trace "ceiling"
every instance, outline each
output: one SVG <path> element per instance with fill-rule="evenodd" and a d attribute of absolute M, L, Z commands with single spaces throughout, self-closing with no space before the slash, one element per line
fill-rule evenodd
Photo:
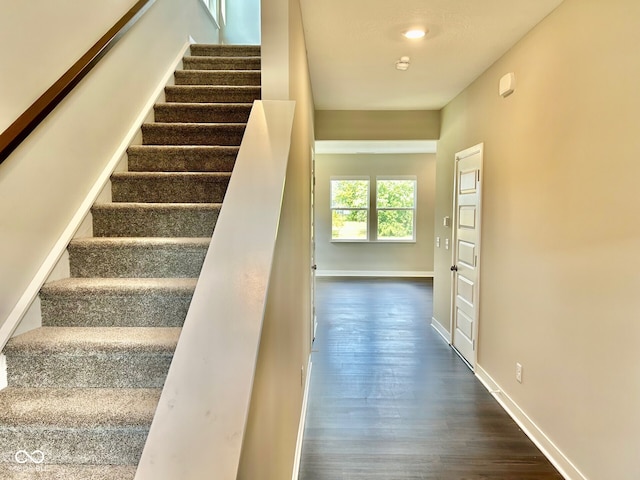
<path fill-rule="evenodd" d="M 541 20 L 559 5 L 561 0 L 302 0 L 301 4 L 315 106 L 319 110 L 437 110 L 443 107 L 498 59 Z M 423 39 L 409 40 L 402 36 L 403 32 L 414 27 L 425 27 L 429 31 Z M 395 63 L 402 56 L 410 56 L 410 68 L 404 72 L 396 70 Z"/>

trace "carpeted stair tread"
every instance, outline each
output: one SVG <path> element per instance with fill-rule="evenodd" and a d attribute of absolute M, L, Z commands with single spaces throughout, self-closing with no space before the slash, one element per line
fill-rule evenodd
<path fill-rule="evenodd" d="M 261 45 L 232 45 L 210 44 L 193 44 L 190 48 L 191 55 L 198 56 L 261 56 Z"/>
<path fill-rule="evenodd" d="M 221 86 L 199 85 L 190 86 L 182 85 L 165 86 L 165 98 L 166 102 L 194 103 L 251 103 L 261 98 L 261 86 Z"/>
<path fill-rule="evenodd" d="M 181 329 L 176 327 L 148 327 L 40 327 L 12 338 L 7 344 L 4 351 L 8 354 L 63 354 L 74 356 L 90 353 L 128 353 L 132 351 L 140 353 L 163 353 L 172 355 L 177 343 Z"/>
<path fill-rule="evenodd" d="M 77 278 L 102 277 L 118 278 L 123 277 L 140 277 L 144 278 L 173 277 L 193 278 L 198 277 L 210 242 L 210 238 L 125 238 L 103 238 L 93 237 L 72 240 L 68 248 L 70 263 L 71 276 Z"/>
<path fill-rule="evenodd" d="M 37 449 L 43 452 L 46 464 L 79 464 L 136 465 L 139 460 L 162 389 L 124 388 L 112 389 L 90 388 L 18 388 L 10 387 L 0 392 L 0 462 L 15 464 L 15 452 L 25 448 L 32 452 Z"/>
<path fill-rule="evenodd" d="M 221 203 L 145 203 L 115 202 L 94 205 L 91 210 L 93 217 L 93 235 L 98 237 L 211 237 L 221 208 Z"/>
<path fill-rule="evenodd" d="M 260 70 L 261 66 L 261 58 L 258 56 L 238 57 L 224 56 L 192 56 L 183 57 L 183 68 L 186 70 Z"/>
<path fill-rule="evenodd" d="M 130 465 L 54 465 L 48 464 L 28 467 L 14 462 L 11 464 L 0 464 L 0 478 L 4 480 L 133 480 L 136 472 L 137 467 Z"/>
<path fill-rule="evenodd" d="M 259 86 L 261 83 L 261 70 L 190 70 L 179 70 L 174 73 L 175 85 L 210 85 Z"/>
<path fill-rule="evenodd" d="M 156 146 L 139 145 L 129 147 L 128 152 L 129 172 L 232 172 L 239 148 L 235 146 Z"/>
<path fill-rule="evenodd" d="M 148 145 L 216 145 L 239 146 L 242 140 L 247 123 L 165 123 L 156 122 L 142 125 L 143 144 Z"/>
<path fill-rule="evenodd" d="M 176 327 L 102 327 L 41 327 L 13 338 L 6 344 L 8 383 L 15 387 L 117 388 L 159 388 L 163 386 L 181 330 Z"/>
<path fill-rule="evenodd" d="M 21 388 L 9 387 L 0 392 L 0 432 L 6 428 L 51 428 L 55 429 L 68 428 L 107 428 L 127 427 L 148 429 L 157 405 L 161 391 L 160 389 L 107 389 L 91 388 L 85 389 L 49 388 Z"/>
<path fill-rule="evenodd" d="M 157 103 L 154 108 L 156 122 L 167 123 L 242 123 L 246 124 L 248 120 L 252 106 L 252 103 Z"/>
<path fill-rule="evenodd" d="M 40 293 L 43 326 L 132 327 L 180 327 L 184 322 L 197 281 L 195 278 L 69 278 L 45 284 Z"/>
<path fill-rule="evenodd" d="M 141 296 L 157 294 L 158 293 L 192 295 L 197 282 L 197 278 L 67 278 L 44 284 L 41 290 L 41 295 L 46 297 L 53 296 L 71 296 L 97 294 L 111 295 L 136 294 Z"/>
<path fill-rule="evenodd" d="M 232 173 L 226 172 L 122 172 L 113 174 L 111 178 L 113 202 L 168 203 L 222 203 Z"/>

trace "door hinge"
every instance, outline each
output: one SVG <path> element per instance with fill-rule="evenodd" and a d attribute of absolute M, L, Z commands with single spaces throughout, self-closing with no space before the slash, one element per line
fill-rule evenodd
<path fill-rule="evenodd" d="M 477 180 L 479 183 L 481 179 L 480 176 L 481 178 L 480 170 L 477 170 Z"/>

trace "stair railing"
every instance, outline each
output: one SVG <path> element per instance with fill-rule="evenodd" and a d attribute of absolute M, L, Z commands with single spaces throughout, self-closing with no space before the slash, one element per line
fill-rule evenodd
<path fill-rule="evenodd" d="M 118 20 L 108 32 L 104 35 L 46 91 L 11 124 L 5 131 L 0 134 L 0 165 L 55 108 L 92 69 L 100 60 L 141 17 L 157 0 L 139 0 L 127 13 Z"/>
<path fill-rule="evenodd" d="M 169 371 L 137 471 L 136 480 L 166 480 L 208 478 L 236 480 L 250 405 L 280 217 L 292 134 L 295 101 L 255 101 L 225 198 Z"/>

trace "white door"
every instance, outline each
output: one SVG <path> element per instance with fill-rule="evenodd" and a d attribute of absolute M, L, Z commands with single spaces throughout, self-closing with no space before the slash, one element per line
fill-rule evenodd
<path fill-rule="evenodd" d="M 310 284 L 311 290 L 310 294 L 311 306 L 311 327 L 310 331 L 311 337 L 311 345 L 315 339 L 315 337 L 317 326 L 317 321 L 315 305 L 315 284 L 317 267 L 315 261 L 315 153 L 312 147 L 311 152 L 311 184 L 310 188 L 311 194 L 310 205 L 311 209 L 310 216 L 310 222 L 311 228 L 310 232 L 311 250 L 310 256 L 311 258 L 311 278 Z"/>
<path fill-rule="evenodd" d="M 452 322 L 453 346 L 473 368 L 476 363 L 476 356 L 479 308 L 479 286 L 481 211 L 481 199 L 483 143 L 456 154 L 456 168 L 454 197 L 453 264 L 451 268 L 453 275 L 453 295 Z"/>

